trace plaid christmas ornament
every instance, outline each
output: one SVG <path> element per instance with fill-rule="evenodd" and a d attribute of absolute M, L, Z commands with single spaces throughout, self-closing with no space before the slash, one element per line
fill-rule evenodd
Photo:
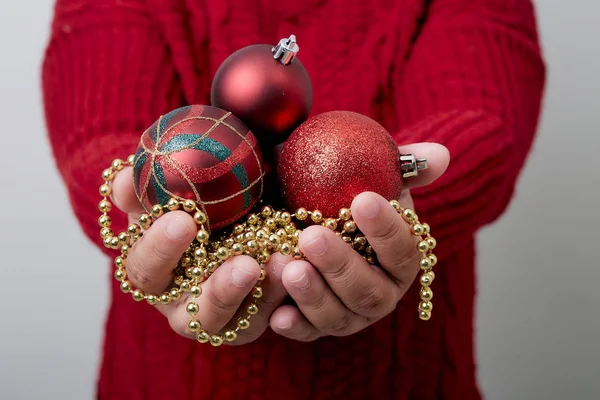
<path fill-rule="evenodd" d="M 217 230 L 234 222 L 248 213 L 262 195 L 264 170 L 262 156 L 255 136 L 240 120 L 231 113 L 212 106 L 194 105 L 176 109 L 161 117 L 143 133 L 134 161 L 134 183 L 137 196 L 148 213 L 155 204 L 165 205 L 170 198 L 195 200 L 208 217 L 208 225 L 211 230 Z"/>

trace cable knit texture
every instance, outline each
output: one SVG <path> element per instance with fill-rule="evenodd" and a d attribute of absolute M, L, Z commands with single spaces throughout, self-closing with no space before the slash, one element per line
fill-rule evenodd
<path fill-rule="evenodd" d="M 375 118 L 393 133 L 399 144 L 431 140 L 448 146 L 453 159 L 447 173 L 431 186 L 413 191 L 418 213 L 432 225 L 440 244 L 437 253 L 441 260 L 436 269 L 434 317 L 426 324 L 417 318 L 418 287 L 415 283 L 393 314 L 360 333 L 345 338 L 326 338 L 307 344 L 286 340 L 270 332 L 248 346 L 212 348 L 175 335 L 164 318 L 150 306 L 134 303 L 111 279 L 112 301 L 108 316 L 98 388 L 98 399 L 367 399 L 478 399 L 480 395 L 476 382 L 473 335 L 475 285 L 474 236 L 480 227 L 495 220 L 506 208 L 536 131 L 546 72 L 538 43 L 533 7 L 528 0 L 372 0 L 58 0 L 43 69 L 43 89 L 49 136 L 60 174 L 68 188 L 71 203 L 84 233 L 96 244 L 100 244 L 97 222 L 98 187 L 102 170 L 115 158 L 133 153 L 142 132 L 162 114 L 185 104 L 209 103 L 210 84 L 215 71 L 227 56 L 243 46 L 258 43 L 274 43 L 294 32 L 301 46 L 300 56 L 314 83 L 314 114 L 332 110 L 352 110 Z M 115 214 L 117 229 L 124 229 L 126 221 Z"/>

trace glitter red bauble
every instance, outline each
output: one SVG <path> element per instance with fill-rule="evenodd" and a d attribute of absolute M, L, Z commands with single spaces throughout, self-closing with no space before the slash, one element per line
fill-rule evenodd
<path fill-rule="evenodd" d="M 194 200 L 207 215 L 210 229 L 215 230 L 231 224 L 246 214 L 260 198 L 263 188 L 263 165 L 262 156 L 255 137 L 245 124 L 231 113 L 215 107 L 195 105 L 177 109 L 161 117 L 143 133 L 134 161 L 134 186 L 138 198 L 148 213 L 155 204 L 165 205 L 171 197 Z"/>
<path fill-rule="evenodd" d="M 284 144 L 278 162 L 278 175 L 280 187 L 286 206 L 291 210 L 303 207 L 309 210 L 319 210 L 327 217 L 337 217 L 338 209 L 350 206 L 355 196 L 366 191 L 375 192 L 388 199 L 399 199 L 403 184 L 399 150 L 391 135 L 379 123 L 361 114 L 344 111 L 335 111 L 318 115 L 308 120 L 295 130 Z"/>
<path fill-rule="evenodd" d="M 243 121 L 257 137 L 261 146 L 265 151 L 277 144 L 284 142 L 291 132 L 308 118 L 312 106 L 313 94 L 310 77 L 298 58 L 286 65 L 275 59 L 270 45 L 251 45 L 235 52 L 224 61 L 216 73 L 212 84 L 211 95 L 211 105 L 230 111 Z"/>

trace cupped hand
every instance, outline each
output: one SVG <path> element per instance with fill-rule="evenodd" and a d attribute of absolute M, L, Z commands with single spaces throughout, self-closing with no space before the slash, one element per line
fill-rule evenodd
<path fill-rule="evenodd" d="M 197 226 L 192 217 L 183 211 L 172 211 L 157 219 L 138 241 L 133 245 L 127 257 L 126 270 L 128 278 L 135 287 L 147 293 L 162 293 L 169 288 L 173 280 L 173 272 L 182 255 L 194 239 L 197 232 Z M 246 300 L 260 276 L 260 266 L 253 258 L 246 256 L 237 256 L 230 259 L 220 266 L 202 286 L 202 294 L 195 301 L 199 307 L 197 318 L 206 332 L 217 335 L 227 329 L 235 328 L 237 318 L 245 315 Z M 282 303 L 286 296 L 286 291 L 280 279 L 283 266 L 291 259 L 275 253 L 265 267 L 267 273 L 262 285 L 264 294 L 257 302 L 259 312 L 252 317 L 250 328 L 239 331 L 236 341 L 225 343 L 234 345 L 248 343 L 259 337 L 267 328 L 271 313 Z M 126 168 L 117 175 L 113 184 L 113 200 L 116 206 L 128 215 L 130 223 L 137 223 L 139 217 L 144 211 L 136 197 L 133 186 L 132 168 Z M 183 293 L 181 300 L 166 305 L 160 304 L 154 305 L 167 319 L 174 331 L 185 337 L 195 338 L 195 334 L 188 329 L 190 318 L 185 308 L 189 301 L 189 293 Z"/>
<path fill-rule="evenodd" d="M 290 261 L 284 268 L 282 276 L 283 285 L 297 305 L 283 305 L 273 312 L 270 321 L 271 328 L 280 335 L 301 341 L 312 341 L 323 336 L 346 336 L 360 331 L 391 313 L 411 285 L 419 270 L 420 253 L 416 249 L 417 238 L 411 233 L 410 227 L 397 213 L 387 200 L 377 194 L 368 192 L 356 196 L 351 206 L 353 218 L 375 251 L 381 268 L 371 266 L 332 231 L 322 226 L 312 226 L 303 231 L 298 245 L 308 261 L 300 260 Z M 414 208 L 409 189 L 429 184 L 443 174 L 449 163 L 449 154 L 446 148 L 438 144 L 421 143 L 400 147 L 401 153 L 411 153 L 428 160 L 428 169 L 419 172 L 419 176 L 405 180 L 405 188 L 399 201 L 404 208 Z"/>

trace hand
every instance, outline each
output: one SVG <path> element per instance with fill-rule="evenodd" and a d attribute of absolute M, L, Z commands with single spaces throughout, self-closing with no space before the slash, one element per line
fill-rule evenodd
<path fill-rule="evenodd" d="M 349 250 L 348 245 L 333 232 L 323 226 L 312 226 L 303 231 L 299 241 L 300 249 L 308 260 L 292 261 L 285 266 L 282 277 L 283 284 L 298 306 L 284 305 L 272 313 L 270 327 L 280 335 L 301 341 L 312 341 L 323 336 L 348 336 L 363 329 L 391 313 L 410 286 L 419 270 L 420 253 L 416 249 L 417 238 L 410 233 L 410 226 L 400 218 L 388 201 L 375 193 L 362 193 L 353 200 L 351 207 L 353 218 L 376 252 L 381 268 L 371 266 L 357 252 Z M 413 153 L 428 159 L 428 169 L 421 171 L 418 176 L 405 181 L 406 188 L 399 200 L 404 208 L 414 208 L 408 188 L 429 184 L 443 174 L 449 163 L 448 149 L 440 145 L 422 143 L 399 148 L 402 153 Z"/>
<path fill-rule="evenodd" d="M 194 239 L 197 232 L 197 226 L 192 217 L 183 211 L 172 211 L 157 219 L 138 241 L 134 244 L 127 257 L 126 270 L 128 278 L 135 287 L 145 292 L 162 294 L 172 283 L 174 270 L 182 255 Z M 202 323 L 202 328 L 211 334 L 216 334 L 230 328 L 235 328 L 236 316 L 239 308 L 246 305 L 245 300 L 260 277 L 260 265 L 249 256 L 237 256 L 230 259 L 220 266 L 202 286 L 202 295 L 195 300 L 199 307 L 197 318 Z M 259 337 L 267 328 L 270 315 L 283 301 L 287 294 L 281 282 L 281 273 L 285 264 L 292 259 L 275 253 L 265 267 L 267 273 L 262 285 L 265 294 L 257 302 L 259 312 L 252 317 L 250 328 L 238 331 L 238 338 L 233 342 L 224 342 L 233 345 L 248 343 Z M 118 208 L 128 214 L 130 223 L 137 223 L 140 214 L 145 213 L 134 193 L 132 168 L 129 167 L 120 172 L 113 183 L 113 201 Z M 190 318 L 186 311 L 186 306 L 189 301 L 189 293 L 184 293 L 181 300 L 167 305 L 158 304 L 154 306 L 167 318 L 173 330 L 182 336 L 195 339 L 195 334 L 188 329 Z"/>

